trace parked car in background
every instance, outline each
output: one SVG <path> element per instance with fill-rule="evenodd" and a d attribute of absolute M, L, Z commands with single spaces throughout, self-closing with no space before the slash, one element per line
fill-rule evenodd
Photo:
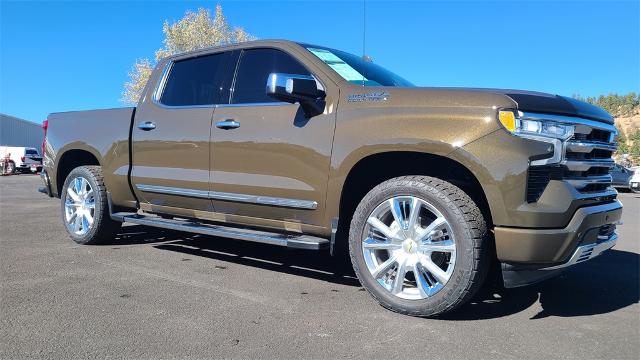
<path fill-rule="evenodd" d="M 640 193 L 640 168 L 636 169 L 629 181 L 629 189 L 634 192 L 636 193 Z"/>
<path fill-rule="evenodd" d="M 623 188 L 625 189 L 629 188 L 629 182 L 634 172 L 630 169 L 624 166 L 619 164 L 615 164 L 611 171 L 612 182 L 612 186 L 619 188 Z"/>
<path fill-rule="evenodd" d="M 42 158 L 37 149 L 30 147 L 18 147 L 0 146 L 0 159 L 8 158 L 7 167 L 5 173 L 10 174 L 18 172 L 30 172 L 34 173 L 42 171 Z"/>

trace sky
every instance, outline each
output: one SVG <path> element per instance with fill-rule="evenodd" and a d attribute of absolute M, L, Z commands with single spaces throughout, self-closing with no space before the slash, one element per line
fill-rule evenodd
<path fill-rule="evenodd" d="M 564 95 L 596 96 L 602 94 L 640 92 L 640 1 L 493 1 L 357 1 L 219 1 L 230 24 L 241 27 L 261 39 L 281 38 L 327 46 L 359 54 L 363 53 L 363 33 L 366 53 L 377 63 L 390 69 L 419 86 L 437 86 L 512 88 L 540 91 Z M 177 21 L 188 11 L 204 7 L 214 9 L 217 1 L 161 1 L 21 2 L 0 0 L 0 112 L 40 123 L 51 112 L 124 106 L 119 100 L 127 74 L 137 58 L 152 57 L 163 41 L 162 25 L 164 20 Z"/>

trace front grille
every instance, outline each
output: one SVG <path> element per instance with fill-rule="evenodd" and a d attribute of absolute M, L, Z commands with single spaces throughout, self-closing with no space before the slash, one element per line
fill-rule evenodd
<path fill-rule="evenodd" d="M 576 123 L 575 134 L 566 144 L 563 164 L 566 172 L 564 178 L 580 192 L 585 194 L 594 193 L 601 193 L 610 187 L 612 181 L 610 170 L 614 163 L 611 157 L 616 148 L 614 140 L 616 128 L 612 125 L 592 122 Z"/>
<path fill-rule="evenodd" d="M 575 125 L 575 133 L 564 145 L 564 153 L 560 164 L 537 166 L 531 166 L 529 170 L 526 196 L 529 203 L 538 201 L 540 197 L 550 180 L 565 180 L 586 198 L 593 197 L 602 197 L 603 193 L 610 188 L 612 180 L 610 171 L 614 164 L 611 157 L 616 148 L 614 138 L 616 131 L 613 125 L 577 118 L 569 118 L 567 122 Z"/>

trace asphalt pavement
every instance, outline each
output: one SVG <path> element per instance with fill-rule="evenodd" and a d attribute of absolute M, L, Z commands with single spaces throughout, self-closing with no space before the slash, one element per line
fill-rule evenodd
<path fill-rule="evenodd" d="M 620 193 L 625 208 L 617 246 L 598 258 L 570 269 L 561 276 L 533 286 L 489 293 L 457 311 L 437 319 L 414 318 L 393 313 L 379 306 L 360 286 L 352 273 L 335 272 L 341 265 L 325 253 L 288 250 L 284 248 L 154 229 L 135 225 L 125 227 L 113 244 L 100 246 L 78 246 L 69 239 L 60 220 L 60 201 L 37 193 L 40 177 L 29 175 L 0 177 L 0 358 L 247 358 L 429 358 L 511 358 L 640 359 L 640 310 L 639 303 L 640 271 L 640 194 Z"/>

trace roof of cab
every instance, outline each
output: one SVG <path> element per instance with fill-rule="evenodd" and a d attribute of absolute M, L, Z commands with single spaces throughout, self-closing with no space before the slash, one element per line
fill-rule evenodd
<path fill-rule="evenodd" d="M 237 43 L 214 46 L 190 51 L 168 56 L 163 59 L 173 59 L 178 57 L 182 57 L 186 55 L 192 55 L 205 54 L 209 52 L 223 50 L 230 50 L 241 49 L 250 47 L 263 46 L 291 45 L 296 46 L 301 46 L 300 43 L 288 40 L 280 39 L 266 39 L 264 40 L 255 40 Z"/>

